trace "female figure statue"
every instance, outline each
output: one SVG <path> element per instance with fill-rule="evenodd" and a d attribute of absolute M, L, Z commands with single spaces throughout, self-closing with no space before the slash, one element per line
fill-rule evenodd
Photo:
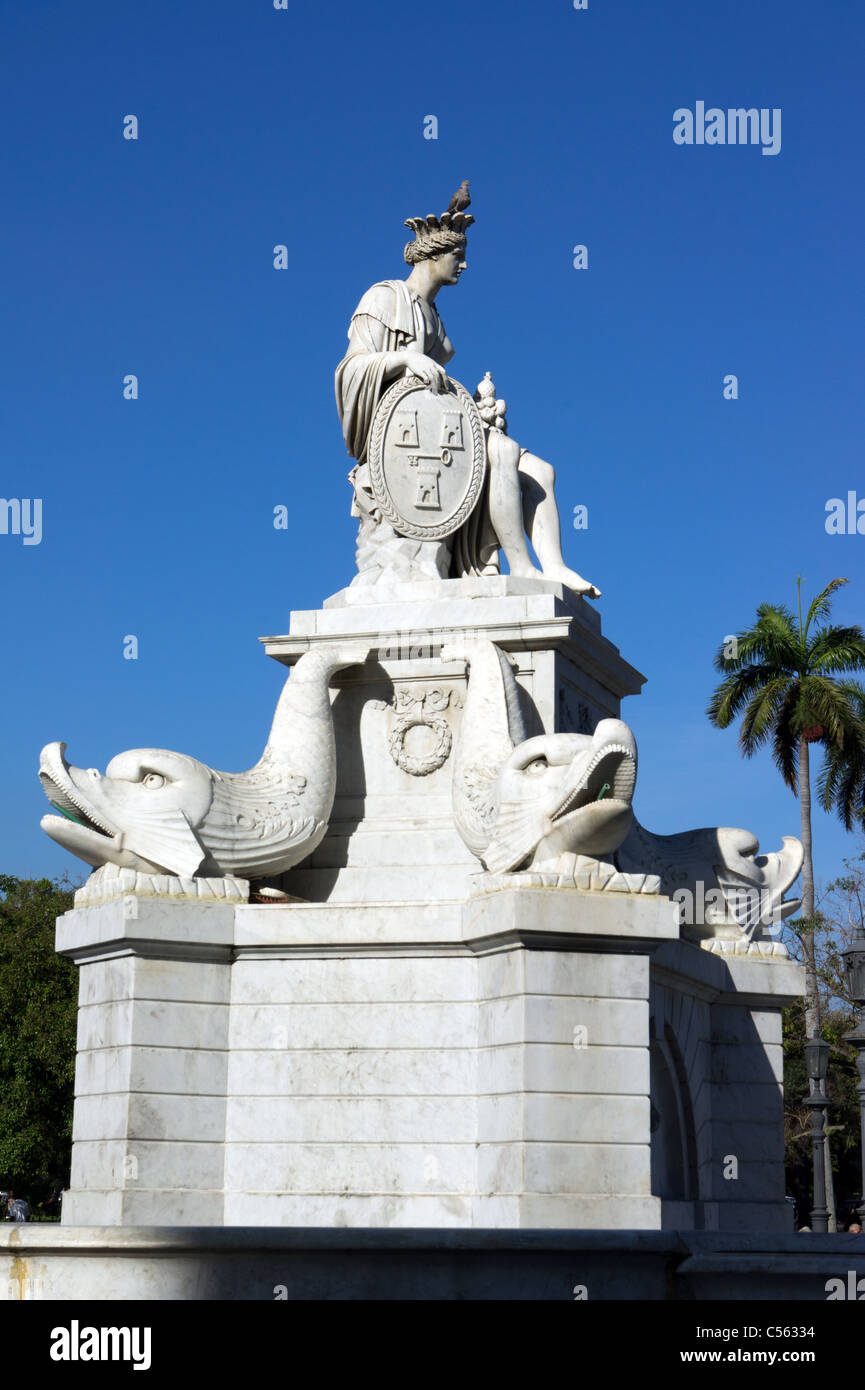
<path fill-rule="evenodd" d="M 336 399 L 347 449 L 357 463 L 349 476 L 356 490 L 351 513 L 360 517 L 357 582 L 372 582 L 385 573 L 396 578 L 445 577 L 498 573 L 498 547 L 505 552 L 512 575 L 556 580 L 578 594 L 599 598 L 601 591 L 566 565 L 562 555 L 559 516 L 554 493 L 553 467 L 521 446 L 504 432 L 504 407 L 489 390 L 477 397 L 485 429 L 489 474 L 483 496 L 471 518 L 447 541 L 422 541 L 400 536 L 377 509 L 367 466 L 368 436 L 379 400 L 396 378 L 410 373 L 437 394 L 448 387 L 445 366 L 455 354 L 434 301 L 444 285 L 456 285 L 466 266 L 466 229 L 475 219 L 467 213 L 449 213 L 406 220 L 416 237 L 403 250 L 411 271 L 406 279 L 379 282 L 364 294 L 351 319 L 348 351 L 335 372 Z M 540 563 L 540 570 L 532 563 L 525 537 L 526 531 Z"/>

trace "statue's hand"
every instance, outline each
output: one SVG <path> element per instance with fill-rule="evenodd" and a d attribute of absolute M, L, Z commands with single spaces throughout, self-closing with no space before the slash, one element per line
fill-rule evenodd
<path fill-rule="evenodd" d="M 405 353 L 404 362 L 407 370 L 427 384 L 433 392 L 437 394 L 446 390 L 448 383 L 448 378 L 444 368 L 429 357 L 419 353 Z"/>

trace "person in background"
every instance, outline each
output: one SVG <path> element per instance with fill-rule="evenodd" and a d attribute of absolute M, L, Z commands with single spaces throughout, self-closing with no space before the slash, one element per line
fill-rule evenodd
<path fill-rule="evenodd" d="M 10 1191 L 7 1195 L 7 1219 L 12 1222 L 20 1223 L 29 1221 L 31 1213 L 28 1202 L 23 1198 L 15 1197 L 14 1192 Z"/>

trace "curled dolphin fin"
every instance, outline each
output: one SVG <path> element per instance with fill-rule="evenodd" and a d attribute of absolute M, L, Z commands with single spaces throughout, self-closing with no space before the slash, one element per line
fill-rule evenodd
<path fill-rule="evenodd" d="M 129 851 L 158 866 L 166 872 L 185 877 L 193 877 L 206 857 L 206 852 L 191 826 L 184 812 L 180 808 L 150 814 L 136 822 L 131 829 L 123 831 L 119 837 L 118 847 Z"/>
<path fill-rule="evenodd" d="M 485 861 L 495 814 L 496 784 L 501 766 L 511 754 L 515 745 L 524 742 L 526 735 L 519 700 L 517 683 L 506 654 L 489 641 L 476 641 L 462 645 L 457 642 L 442 645 L 441 658 L 443 662 L 463 662 L 471 668 L 463 714 L 453 758 L 453 812 L 459 833 L 472 852 Z"/>
<path fill-rule="evenodd" d="M 490 873 L 504 873 L 518 868 L 533 852 L 550 827 L 550 820 L 540 799 L 503 801 L 500 805 L 493 838 L 483 853 L 483 860 Z"/>

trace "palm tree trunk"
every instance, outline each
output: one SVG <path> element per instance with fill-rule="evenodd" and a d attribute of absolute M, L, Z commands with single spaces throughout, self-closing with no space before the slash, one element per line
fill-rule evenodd
<path fill-rule="evenodd" d="M 802 940 L 806 977 L 805 1019 L 807 1037 L 813 1036 L 819 1027 L 820 1017 L 815 954 L 815 903 L 812 848 L 810 766 L 809 745 L 803 734 L 799 734 L 799 777 L 801 836 L 804 852 L 802 872 Z"/>
<path fill-rule="evenodd" d="M 805 1008 L 806 1038 L 820 1032 L 820 1009 L 817 982 L 815 936 L 815 902 L 812 848 L 810 770 L 810 751 L 808 741 L 800 733 L 799 742 L 799 766 L 801 833 L 804 852 L 802 875 L 803 894 L 802 901 L 803 930 L 802 937 L 806 974 L 806 993 Z M 837 1232 L 831 1150 L 828 1135 L 824 1135 L 824 1161 L 828 1218 L 828 1231 Z"/>

